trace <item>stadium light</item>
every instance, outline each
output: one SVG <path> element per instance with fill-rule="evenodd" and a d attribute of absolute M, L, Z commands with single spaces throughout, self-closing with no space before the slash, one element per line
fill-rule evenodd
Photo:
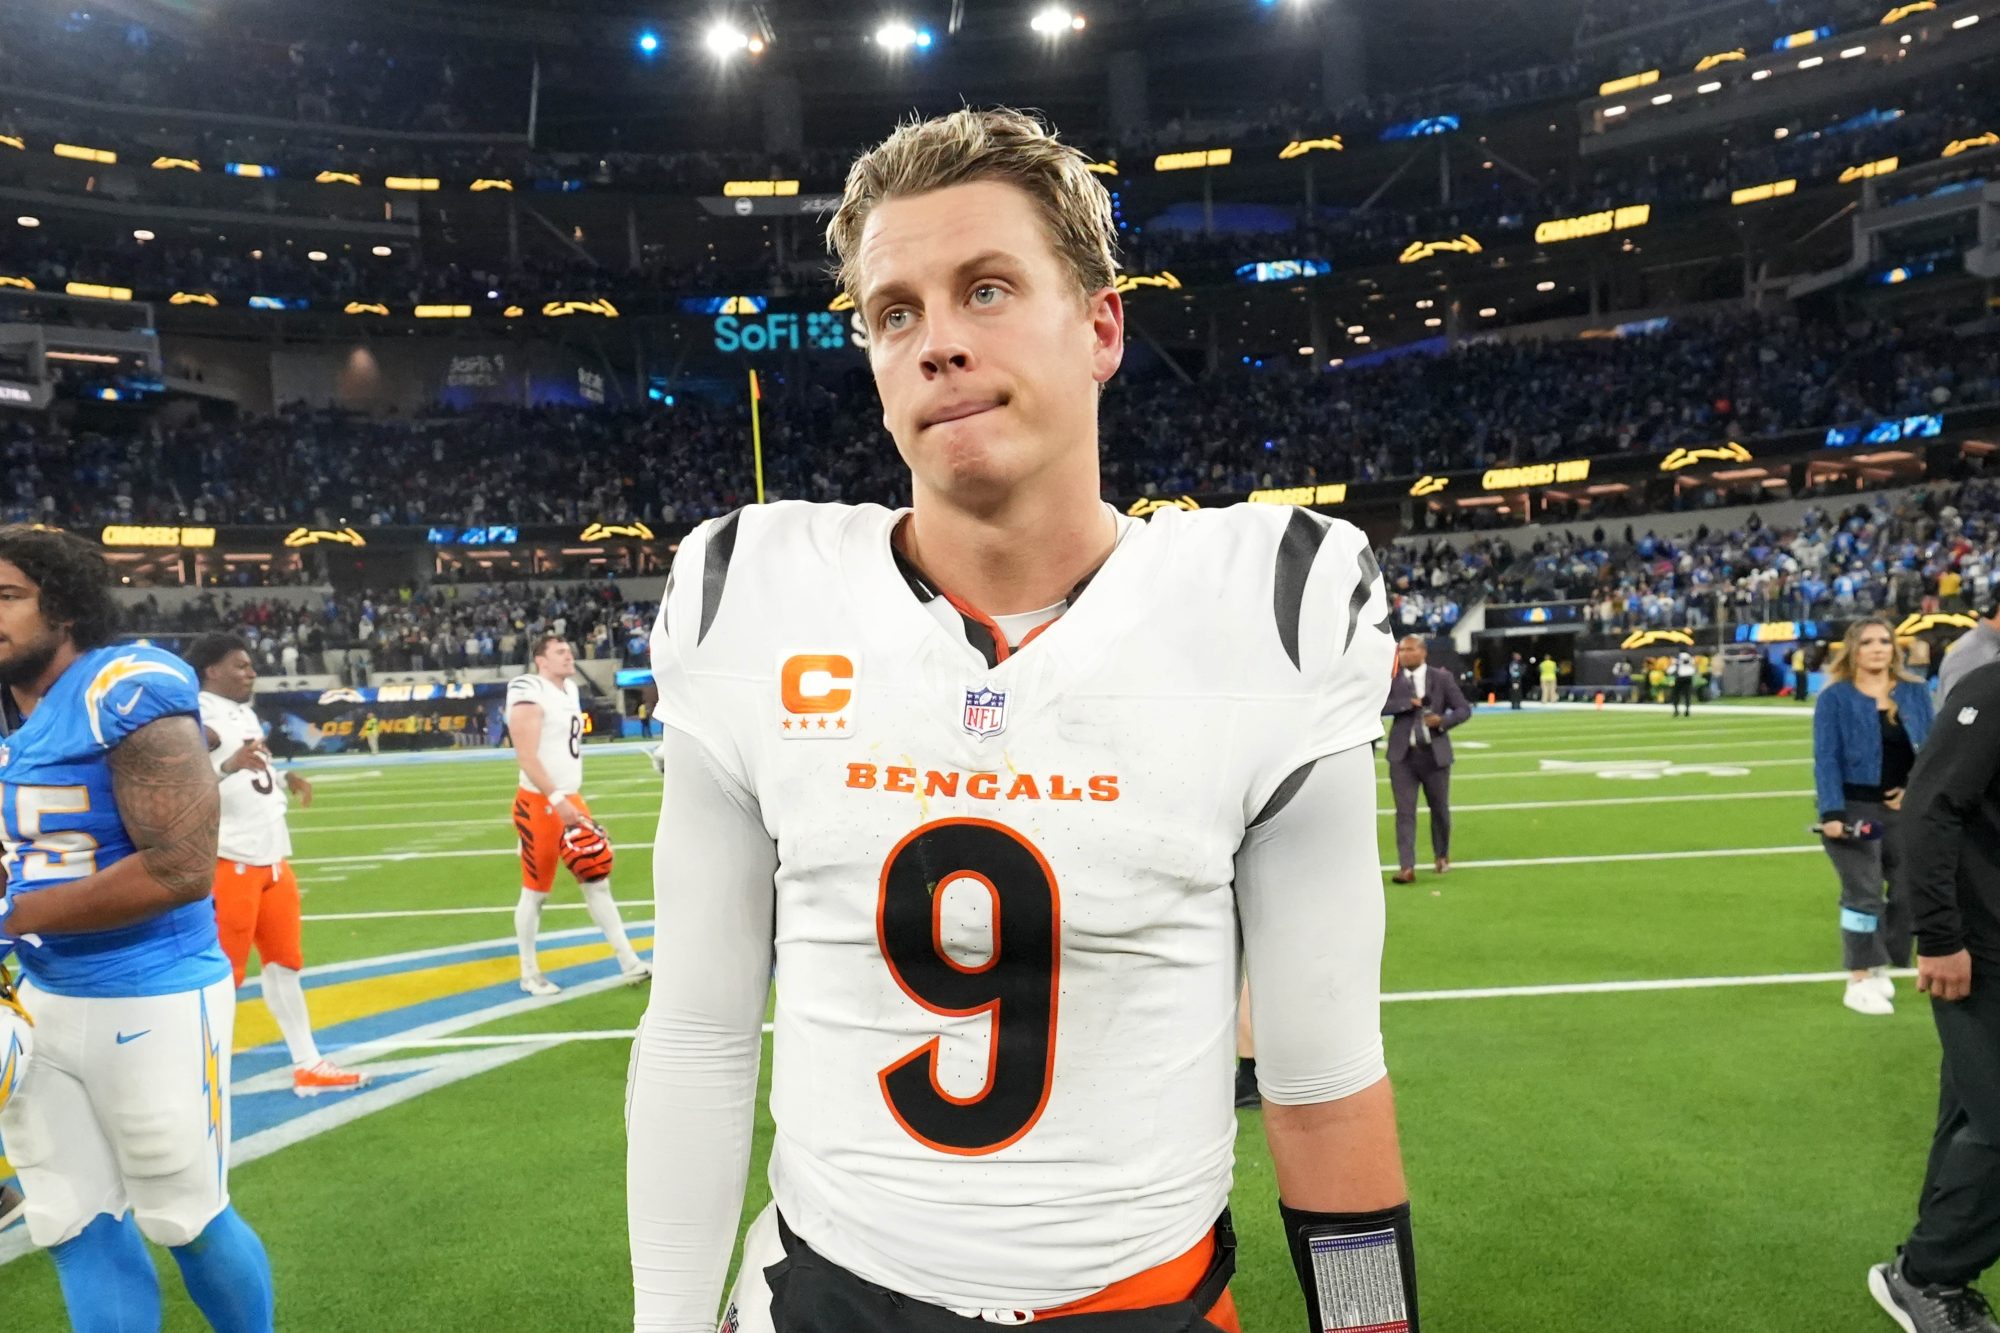
<path fill-rule="evenodd" d="M 1551 280 L 1545 280 L 1538 283 L 1536 289 L 1538 292 L 1545 293 L 1552 292 L 1556 284 Z"/>
<path fill-rule="evenodd" d="M 313 262 L 325 262 L 328 258 L 327 252 L 320 250 L 308 251 L 307 258 Z"/>
<path fill-rule="evenodd" d="M 1046 37 L 1057 38 L 1071 32 L 1080 32 L 1087 26 L 1084 17 L 1058 6 L 1049 6 L 1037 12 L 1031 20 L 1030 26 L 1036 32 Z"/>
<path fill-rule="evenodd" d="M 1478 313 L 1483 318 L 1492 318 L 1497 316 L 1498 312 L 1497 308 L 1488 306 L 1481 309 Z"/>
<path fill-rule="evenodd" d="M 1698 94 L 1706 95 L 1720 90 L 1723 86 L 1721 82 L 1717 81 L 1711 81 L 1699 85 L 1697 89 Z"/>
<path fill-rule="evenodd" d="M 657 54 L 661 46 L 661 40 L 655 31 L 649 30 L 641 31 L 636 40 L 636 46 L 641 54 L 649 57 Z"/>
<path fill-rule="evenodd" d="M 928 49 L 933 43 L 933 36 L 928 30 L 918 29 L 901 20 L 892 20 L 885 23 L 876 30 L 873 39 L 877 45 L 893 53 L 901 53 L 913 49 Z"/>
<path fill-rule="evenodd" d="M 704 36 L 704 45 L 710 54 L 719 60 L 726 60 L 740 52 L 746 51 L 750 44 L 749 39 L 742 31 L 726 21 L 718 21 L 710 26 Z"/>
<path fill-rule="evenodd" d="M 39 217 L 23 215 L 16 218 L 18 225 L 24 228 L 35 228 L 41 225 Z"/>
<path fill-rule="evenodd" d="M 386 245 L 378 245 L 372 248 L 372 254 L 377 257 L 386 258 L 392 256 L 392 248 Z"/>
<path fill-rule="evenodd" d="M 132 234 L 135 240 L 141 242 L 149 242 L 155 239 L 155 233 L 150 230 L 144 229 L 137 229 Z"/>

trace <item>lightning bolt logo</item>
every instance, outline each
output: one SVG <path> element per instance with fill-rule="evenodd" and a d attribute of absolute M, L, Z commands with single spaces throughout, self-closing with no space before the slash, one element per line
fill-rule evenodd
<path fill-rule="evenodd" d="M 216 1148 L 218 1183 L 221 1183 L 227 1146 L 221 1142 L 222 1092 L 219 1080 L 219 1046 L 213 1041 L 205 994 L 200 1000 L 201 1038 L 203 1053 L 203 1089 L 207 1103 L 208 1133 Z"/>
<path fill-rule="evenodd" d="M 160 675 L 185 682 L 189 679 L 185 673 L 164 662 L 144 660 L 135 654 L 127 654 L 116 658 L 102 666 L 85 691 L 84 703 L 94 738 L 100 746 L 106 743 L 101 712 L 102 706 L 110 692 L 122 683 L 141 676 Z"/>

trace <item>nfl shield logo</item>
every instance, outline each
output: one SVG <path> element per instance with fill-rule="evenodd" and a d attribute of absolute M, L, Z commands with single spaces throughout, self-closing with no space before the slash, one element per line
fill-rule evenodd
<path fill-rule="evenodd" d="M 1005 728 L 1007 697 L 1006 692 L 980 688 L 966 690 L 962 727 L 970 734 L 980 738 L 987 738 L 998 734 Z"/>

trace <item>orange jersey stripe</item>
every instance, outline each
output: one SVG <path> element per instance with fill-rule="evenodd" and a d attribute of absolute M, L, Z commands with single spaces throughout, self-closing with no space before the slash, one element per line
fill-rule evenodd
<path fill-rule="evenodd" d="M 1214 1261 L 1215 1243 L 1213 1231 L 1207 1233 L 1189 1250 L 1175 1258 L 1114 1283 L 1100 1291 L 1053 1308 L 1037 1312 L 1037 1319 L 1151 1308 L 1186 1300 L 1201 1282 Z M 1232 1295 L 1226 1290 L 1213 1309 L 1205 1313 L 1209 1320 L 1231 1333 L 1239 1328 Z"/>

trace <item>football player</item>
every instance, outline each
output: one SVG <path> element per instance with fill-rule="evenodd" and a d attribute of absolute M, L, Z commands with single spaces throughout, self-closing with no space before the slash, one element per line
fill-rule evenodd
<path fill-rule="evenodd" d="M 751 1228 L 725 1326 L 763 1333 L 919 1333 L 1025 1322 L 1129 1333 L 1232 1329 L 1232 1076 L 1240 956 L 1249 978 L 1259 1085 L 1286 1233 L 1314 1331 L 1418 1327 L 1410 1212 L 1378 1020 L 1384 901 L 1377 859 L 1373 743 L 1393 655 L 1383 584 L 1361 531 L 1302 509 L 1256 505 L 1128 519 L 1100 500 L 1096 402 L 1125 344 L 1110 201 L 1083 157 L 1025 114 L 969 110 L 904 127 L 854 165 L 828 236 L 864 328 L 885 424 L 912 476 L 911 508 L 794 503 L 753 506 L 704 524 L 680 547 L 651 645 L 666 736 L 656 879 L 655 988 L 631 1060 L 627 1201 L 639 1330 L 712 1330 L 743 1198 L 766 1002 L 776 961 L 770 1177 L 775 1203 Z"/>
<path fill-rule="evenodd" d="M 611 892 L 612 847 L 581 797 L 583 716 L 576 684 L 573 649 L 559 634 L 544 634 L 532 642 L 532 672 L 512 679 L 507 688 L 507 723 L 521 769 L 512 818 L 519 841 L 523 887 L 514 913 L 523 992 L 546 997 L 561 990 L 540 971 L 536 944 L 543 907 L 553 886 L 556 863 L 560 860 L 577 880 L 588 913 L 611 945 L 623 977 L 637 984 L 651 975 L 629 942 Z"/>
<path fill-rule="evenodd" d="M 295 772 L 277 773 L 272 766 L 265 725 L 251 705 L 257 672 L 246 642 L 235 634 L 218 632 L 199 635 L 184 654 L 198 676 L 200 721 L 220 788 L 220 822 L 213 894 L 221 945 L 231 963 L 236 985 L 242 987 L 253 943 L 260 958 L 263 995 L 292 1058 L 294 1092 L 302 1097 L 361 1088 L 369 1078 L 324 1060 L 315 1043 L 300 974 L 303 967 L 300 889 L 288 861 L 292 851 L 286 815 L 291 796 L 310 809 L 313 794 L 310 782 Z"/>
<path fill-rule="evenodd" d="M 159 1283 L 144 1241 L 169 1248 L 194 1302 L 217 1330 L 271 1330 L 274 1288 L 262 1242 L 229 1203 L 228 1162 L 234 987 L 209 898 L 216 854 L 219 795 L 198 721 L 197 680 L 185 662 L 155 647 L 110 643 L 115 617 L 103 558 L 80 538 L 14 525 L 0 529 L 0 679 L 26 718 L 0 745 L 0 839 L 5 839 L 7 895 L 0 907 L 0 953 L 17 943 L 25 975 L 19 1001 L 34 1021 L 34 1065 L 0 1113 L 0 1137 L 22 1183 L 30 1238 L 53 1255 L 72 1325 L 80 1331 L 159 1327 Z"/>

